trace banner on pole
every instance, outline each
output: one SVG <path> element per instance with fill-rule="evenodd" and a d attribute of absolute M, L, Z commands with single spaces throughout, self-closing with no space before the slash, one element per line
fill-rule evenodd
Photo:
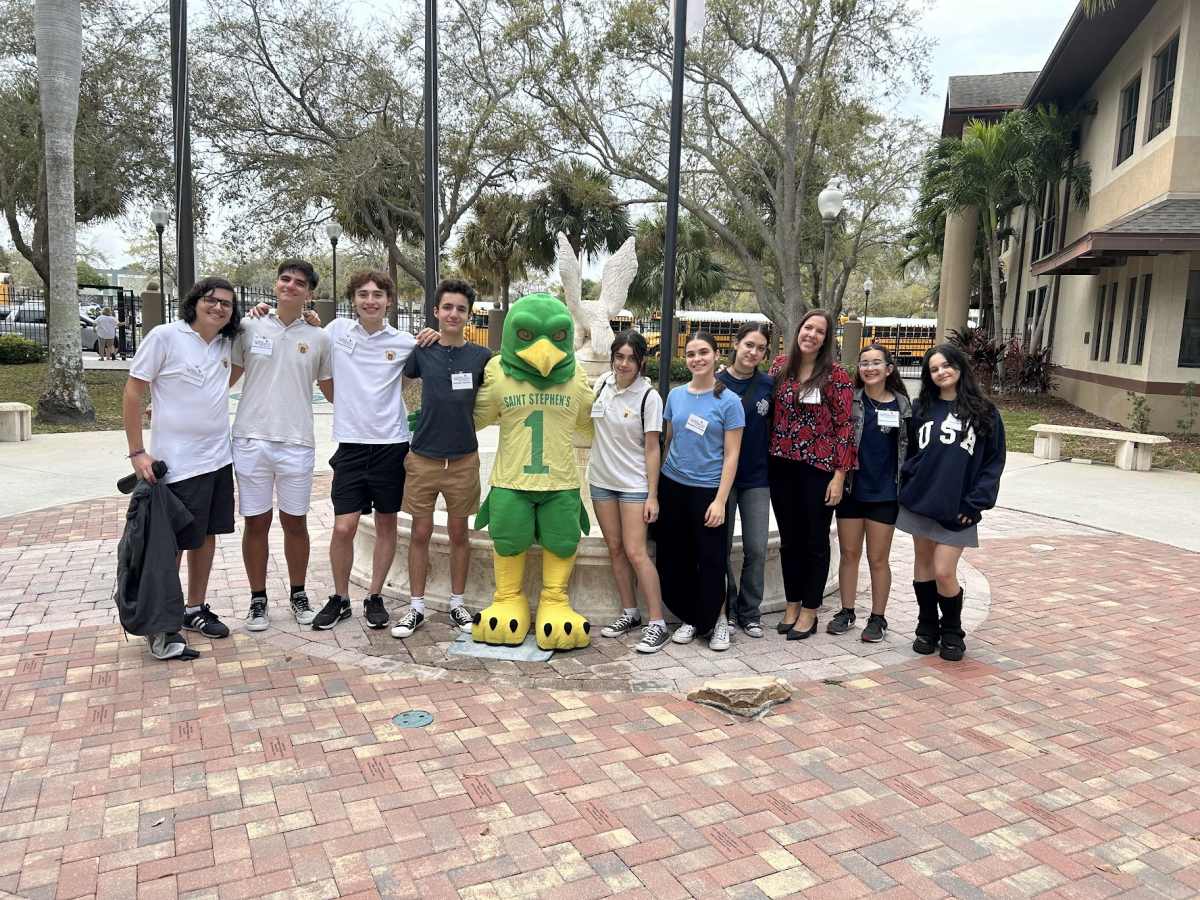
<path fill-rule="evenodd" d="M 691 41 L 702 34 L 705 22 L 706 0 L 687 0 L 686 9 L 686 40 Z M 673 25 L 675 20 L 676 0 L 671 0 L 670 13 L 670 19 Z"/>

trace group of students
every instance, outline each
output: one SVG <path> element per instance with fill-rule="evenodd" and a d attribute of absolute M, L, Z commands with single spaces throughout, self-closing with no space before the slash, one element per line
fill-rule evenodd
<path fill-rule="evenodd" d="M 424 329 L 415 337 L 389 325 L 386 314 L 396 299 L 396 285 L 386 273 L 369 268 L 353 273 L 345 289 L 356 318 L 335 320 L 324 327 L 307 307 L 318 284 L 317 273 L 305 259 L 289 259 L 280 264 L 275 285 L 277 308 L 260 306 L 243 319 L 232 284 L 219 276 L 199 280 L 182 301 L 179 320 L 154 329 L 144 338 L 130 371 L 122 406 L 130 460 L 137 477 L 154 485 L 156 461 L 166 462 L 165 484 L 191 516 L 191 523 L 176 532 L 177 566 L 186 552 L 188 569 L 183 628 L 215 639 L 230 632 L 206 601 L 217 536 L 234 532 L 234 477 L 244 526 L 242 553 L 251 592 L 246 629 L 258 632 L 271 626 L 267 591 L 268 537 L 276 506 L 282 527 L 291 612 L 298 623 L 324 630 L 353 615 L 348 586 L 354 558 L 354 539 L 362 514 L 373 511 L 376 534 L 369 589 L 361 607 L 368 627 L 382 629 L 392 623 L 381 593 L 396 550 L 398 511 L 403 510 L 413 519 L 409 556 L 411 603 L 391 632 L 400 639 L 411 635 L 425 622 L 424 593 L 434 509 L 439 493 L 447 506 L 451 569 L 450 620 L 462 632 L 469 632 L 472 618 L 464 603 L 469 557 L 467 518 L 478 509 L 481 492 L 473 407 L 491 351 L 464 340 L 475 291 L 461 279 L 446 279 L 434 295 L 438 330 Z M 304 586 L 311 548 L 307 524 L 315 465 L 313 383 L 333 406 L 332 500 L 335 520 L 329 551 L 335 592 L 319 611 L 313 609 Z M 189 652 L 182 634 L 165 632 L 145 636 L 155 657 L 172 658 Z M 421 379 L 422 411 L 413 431 L 403 397 L 404 384 Z M 153 424 L 149 446 L 144 442 L 143 409 L 147 389 L 152 393 Z M 229 420 L 229 387 L 246 377 L 231 430 Z"/>
<path fill-rule="evenodd" d="M 889 556 L 896 527 L 914 536 L 913 585 L 919 607 L 914 651 L 957 661 L 965 653 L 957 564 L 964 548 L 978 546 L 977 527 L 983 511 L 994 507 L 1005 458 L 1004 430 L 996 408 L 981 391 L 963 352 L 949 343 L 935 346 L 923 357 L 920 397 L 912 403 L 889 350 L 873 343 L 860 351 L 853 379 L 836 360 L 832 315 L 818 308 L 802 317 L 786 351 L 762 373 L 769 335 L 764 325 L 749 322 L 740 328 L 724 366 L 712 335 L 702 330 L 689 335 L 684 353 L 692 379 L 671 391 L 664 405 L 640 375 L 648 345 L 636 331 L 617 334 L 612 346 L 612 371 L 597 381 L 594 440 L 588 474 L 591 495 L 612 563 L 624 611 L 601 635 L 616 638 L 642 628 L 639 652 L 656 653 L 670 640 L 683 645 L 706 634 L 711 650 L 727 650 L 736 627 L 752 638 L 764 637 L 761 616 L 771 509 L 777 523 L 786 609 L 776 630 L 794 641 L 815 635 L 830 563 L 830 527 L 837 514 L 841 608 L 826 625 L 828 634 L 845 635 L 855 624 L 859 566 L 865 544 L 871 580 L 872 610 L 861 632 L 862 641 L 881 642 L 888 631 L 886 612 L 892 581 Z M 741 515 L 742 565 L 736 572 L 732 556 L 734 518 Z M 643 628 L 634 585 L 642 587 L 650 619 Z M 671 634 L 666 625 L 664 606 L 683 623 Z M 652 524 L 657 558 L 652 564 L 646 546 Z"/>
<path fill-rule="evenodd" d="M 872 610 L 861 639 L 883 640 L 891 578 L 888 556 L 895 527 L 914 535 L 917 651 L 960 660 L 964 651 L 957 563 L 964 547 L 976 546 L 980 514 L 994 505 L 1004 460 L 1004 432 L 995 406 L 981 393 L 963 353 L 951 345 L 937 345 L 923 359 L 920 398 L 912 404 L 887 349 L 873 344 L 861 351 L 853 380 L 835 358 L 832 316 L 818 308 L 803 316 L 787 350 L 763 373 L 769 334 L 761 323 L 743 325 L 723 366 L 714 336 L 702 330 L 689 336 L 685 352 L 691 379 L 662 400 L 642 375 L 648 344 L 638 331 L 621 331 L 611 345 L 611 370 L 596 381 L 588 482 L 594 509 L 606 542 L 623 611 L 601 634 L 616 638 L 643 629 L 636 650 L 649 653 L 708 634 L 712 650 L 728 649 L 734 629 L 760 639 L 770 512 L 775 511 L 787 608 L 776 630 L 794 641 L 814 635 L 830 562 L 830 525 L 836 510 L 841 551 L 841 607 L 826 631 L 843 635 L 854 625 L 858 567 L 865 542 L 871 577 Z M 450 620 L 461 632 L 471 632 L 472 615 L 464 600 L 469 564 L 468 520 L 480 505 L 479 455 L 472 411 L 492 352 L 464 337 L 476 293 L 466 281 L 447 278 L 435 291 L 436 328 L 410 336 L 386 322 L 397 291 L 388 274 L 370 268 L 353 273 L 345 290 L 356 316 L 323 326 L 307 307 L 319 282 L 311 263 L 291 258 L 279 266 L 274 310 L 262 305 L 243 318 L 231 283 L 220 277 L 198 280 L 181 304 L 181 318 L 147 334 L 132 365 L 122 408 L 130 461 L 137 476 L 154 485 L 156 460 L 167 463 L 163 481 L 193 519 L 177 532 L 178 559 L 188 555 L 183 628 L 219 639 L 230 631 L 205 601 L 218 535 L 234 532 L 234 477 L 244 526 L 242 554 L 251 593 L 246 629 L 261 632 L 271 625 L 267 585 L 269 530 L 278 507 L 290 588 L 288 603 L 297 623 L 326 630 L 352 615 L 349 587 L 357 528 L 364 512 L 374 513 L 376 539 L 363 614 L 368 627 L 382 629 L 391 623 L 381 592 L 395 553 L 399 510 L 413 518 L 409 555 L 410 602 L 391 634 L 407 639 L 425 622 L 424 594 L 435 504 L 440 493 L 446 506 L 451 568 Z M 317 612 L 304 588 L 311 546 L 307 526 L 315 464 L 313 383 L 333 406 L 332 498 L 335 520 L 330 550 L 334 592 Z M 180 633 L 147 635 L 152 654 L 169 659 L 188 650 Z M 410 380 L 421 379 L 421 413 L 412 431 L 402 389 Z M 143 407 L 147 389 L 154 400 L 151 442 L 143 441 Z M 732 565 L 733 521 L 741 515 L 742 567 Z M 246 377 L 231 430 L 229 422 L 229 387 Z M 640 585 L 650 618 L 643 628 L 635 593 Z M 666 626 L 664 606 L 683 623 L 671 633 Z"/>

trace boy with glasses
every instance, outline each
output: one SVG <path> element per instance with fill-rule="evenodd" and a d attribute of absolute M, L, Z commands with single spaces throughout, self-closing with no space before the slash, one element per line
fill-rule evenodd
<path fill-rule="evenodd" d="M 233 426 L 233 459 L 239 491 L 239 510 L 245 521 L 241 551 L 251 590 L 250 610 L 246 620 L 247 631 L 265 631 L 269 626 L 267 589 L 268 537 L 277 498 L 289 579 L 291 608 L 297 622 L 309 626 L 315 617 L 304 587 L 311 546 L 307 526 L 315 462 L 315 440 L 312 402 L 314 381 L 328 401 L 334 400 L 329 338 L 324 330 L 304 321 L 304 309 L 320 280 L 311 264 L 303 259 L 287 259 L 279 266 L 275 287 L 277 308 L 257 317 L 247 317 L 233 346 L 231 384 L 245 373 L 245 382 Z"/>
<path fill-rule="evenodd" d="M 123 396 L 123 418 L 131 462 L 137 477 L 155 483 L 152 464 L 161 458 L 169 467 L 164 481 L 193 517 L 193 522 L 177 535 L 177 564 L 187 553 L 188 577 L 183 628 L 213 638 L 225 638 L 230 632 L 205 601 L 215 550 L 215 535 L 233 533 L 233 481 L 228 398 L 232 340 L 241 332 L 233 285 L 222 277 L 200 279 L 184 299 L 180 310 L 181 320 L 153 329 L 144 339 L 133 362 Z M 148 636 L 152 652 L 161 658 L 177 654 L 183 637 L 173 633 Z M 142 435 L 143 400 L 149 388 L 155 409 L 148 451 Z"/>

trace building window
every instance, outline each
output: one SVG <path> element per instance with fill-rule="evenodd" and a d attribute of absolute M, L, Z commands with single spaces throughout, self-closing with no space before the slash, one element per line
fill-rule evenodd
<path fill-rule="evenodd" d="M 1047 190 L 1047 185 L 1043 184 L 1038 190 L 1036 201 L 1037 209 L 1035 216 L 1034 228 L 1032 236 L 1030 260 L 1035 261 L 1041 258 L 1042 254 L 1041 250 L 1044 227 L 1045 223 L 1043 215 Z"/>
<path fill-rule="evenodd" d="M 1200 270 L 1191 270 L 1189 274 L 1178 364 L 1181 367 L 1200 367 Z"/>
<path fill-rule="evenodd" d="M 1128 362 L 1129 353 L 1137 291 L 1137 278 L 1130 278 L 1128 285 L 1128 289 L 1124 312 L 1123 323 L 1121 335 L 1119 362 L 1123 364 Z"/>
<path fill-rule="evenodd" d="M 1140 89 L 1140 75 L 1120 93 L 1120 124 L 1116 162 L 1118 165 L 1131 156 L 1134 149 L 1137 130 L 1137 119 Z"/>
<path fill-rule="evenodd" d="M 1036 199 L 1037 212 L 1032 237 L 1030 256 L 1031 262 L 1048 255 L 1054 250 L 1055 240 L 1055 226 L 1058 208 L 1058 192 L 1059 184 L 1044 184 L 1039 188 Z"/>
<path fill-rule="evenodd" d="M 1152 139 L 1167 128 L 1171 122 L 1179 39 L 1177 35 L 1154 59 L 1154 72 L 1153 93 L 1150 110 L 1148 139 Z"/>
<path fill-rule="evenodd" d="M 1108 304 L 1104 329 L 1103 362 L 1109 362 L 1111 357 L 1112 342 L 1117 298 L 1119 291 L 1119 283 L 1114 282 L 1110 287 Z"/>
<path fill-rule="evenodd" d="M 1096 309 L 1092 335 L 1091 360 L 1097 361 L 1099 357 L 1103 319 L 1103 313 L 1105 306 L 1105 300 L 1106 286 L 1101 284 Z"/>
<path fill-rule="evenodd" d="M 1152 275 L 1147 273 L 1143 278 L 1143 286 L 1135 356 L 1133 364 L 1142 365 L 1148 318 L 1148 309 L 1151 291 Z"/>

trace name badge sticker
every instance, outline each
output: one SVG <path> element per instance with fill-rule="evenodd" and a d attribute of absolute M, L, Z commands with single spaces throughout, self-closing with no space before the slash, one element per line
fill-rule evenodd
<path fill-rule="evenodd" d="M 185 366 L 182 376 L 183 380 L 195 386 L 199 387 L 203 385 L 205 378 L 204 374 L 201 368 L 196 365 L 190 364 Z"/>
<path fill-rule="evenodd" d="M 590 417 L 594 419 L 601 419 L 605 417 L 606 406 L 604 402 L 598 400 L 593 403 L 591 410 Z"/>
<path fill-rule="evenodd" d="M 471 372 L 465 373 L 451 373 L 452 390 L 469 390 L 473 388 L 473 376 Z"/>
<path fill-rule="evenodd" d="M 803 404 L 815 405 L 821 403 L 821 394 L 816 388 L 812 388 L 808 392 L 801 396 L 800 401 Z"/>
<path fill-rule="evenodd" d="M 900 414 L 898 410 L 877 410 L 877 420 L 880 428 L 885 428 L 898 427 L 900 423 Z"/>
<path fill-rule="evenodd" d="M 346 334 L 335 341 L 335 348 L 347 354 L 352 354 L 356 343 L 355 339 Z"/>
<path fill-rule="evenodd" d="M 700 435 L 704 435 L 708 426 L 708 421 L 694 414 L 690 414 L 686 424 L 686 429 Z"/>
<path fill-rule="evenodd" d="M 949 414 L 946 418 L 945 423 L 946 427 L 954 431 L 962 431 L 962 422 L 953 414 Z"/>
<path fill-rule="evenodd" d="M 253 336 L 252 341 L 251 354 L 271 356 L 273 352 L 273 340 L 263 336 Z"/>

